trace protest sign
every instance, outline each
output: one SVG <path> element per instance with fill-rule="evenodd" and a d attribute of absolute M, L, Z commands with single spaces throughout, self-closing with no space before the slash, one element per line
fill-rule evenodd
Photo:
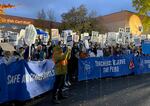
<path fill-rule="evenodd" d="M 147 36 L 147 40 L 148 38 L 150 41 L 150 34 L 148 34 Z"/>
<path fill-rule="evenodd" d="M 130 33 L 124 33 L 125 35 L 125 39 L 124 37 L 125 42 L 123 43 L 127 44 L 130 44 L 131 40 L 131 36 Z"/>
<path fill-rule="evenodd" d="M 23 29 L 22 28 L 19 34 L 18 39 L 19 40 L 25 37 L 25 30 Z"/>
<path fill-rule="evenodd" d="M 61 37 L 63 40 L 64 44 L 68 44 L 66 43 L 71 42 L 73 41 L 73 31 L 71 30 L 63 30 L 61 36 Z M 68 36 L 69 36 L 69 37 L 68 38 Z"/>
<path fill-rule="evenodd" d="M 8 43 L 0 43 L 0 47 L 1 47 L 3 51 L 16 51 L 13 45 L 12 45 Z"/>
<path fill-rule="evenodd" d="M 51 40 L 58 40 L 58 42 L 60 38 L 59 31 L 58 29 L 51 29 Z"/>
<path fill-rule="evenodd" d="M 81 36 L 80 40 L 83 41 L 84 39 L 84 34 L 81 34 Z"/>
<path fill-rule="evenodd" d="M 68 35 L 67 38 L 67 44 L 66 42 L 67 46 L 69 46 L 73 47 L 73 39 L 72 35 Z"/>
<path fill-rule="evenodd" d="M 84 37 L 83 40 L 89 40 L 90 38 L 89 33 L 84 33 Z"/>
<path fill-rule="evenodd" d="M 116 33 L 116 37 L 117 35 L 116 39 L 116 43 L 124 45 L 127 43 L 129 43 L 130 39 L 130 35 L 128 33 L 124 32 L 118 32 L 120 33 Z"/>
<path fill-rule="evenodd" d="M 108 32 L 107 41 L 109 46 L 110 45 L 116 45 L 116 39 L 117 35 L 116 37 L 116 32 Z"/>
<path fill-rule="evenodd" d="M 141 46 L 141 41 L 140 37 L 136 36 L 133 37 L 135 46 Z"/>
<path fill-rule="evenodd" d="M 29 47 L 30 45 L 35 43 L 35 41 L 37 34 L 35 27 L 32 25 L 30 25 L 26 27 L 25 30 L 25 39 L 24 37 L 25 42 Z"/>
<path fill-rule="evenodd" d="M 91 42 L 98 42 L 99 32 L 96 31 L 92 31 Z"/>
<path fill-rule="evenodd" d="M 146 40 L 146 35 L 141 35 L 141 40 Z"/>
<path fill-rule="evenodd" d="M 18 37 L 17 36 L 18 46 L 21 47 L 24 45 L 24 40 L 23 40 L 25 37 L 25 31 L 26 30 L 22 29 L 21 30 Z"/>
<path fill-rule="evenodd" d="M 130 63 L 133 59 L 133 55 L 128 55 L 124 56 L 114 57 L 102 58 L 104 57 L 95 58 L 79 59 L 79 72 L 78 77 L 79 81 L 91 79 L 97 78 L 112 77 L 126 75 L 133 73 L 134 68 L 130 69 L 129 67 Z"/>
<path fill-rule="evenodd" d="M 73 33 L 73 41 L 75 42 L 79 42 L 79 35 L 78 35 L 75 33 Z"/>
<path fill-rule="evenodd" d="M 88 40 L 86 40 L 84 41 L 86 49 L 89 49 L 89 44 Z"/>
<path fill-rule="evenodd" d="M 52 60 L 37 62 L 33 61 L 27 62 L 23 60 L 9 64 L 11 65 L 0 64 L 0 76 L 1 80 L 0 81 L 0 103 L 7 102 L 15 100 L 21 100 L 23 101 L 28 100 L 44 93 L 52 89 L 55 78 L 54 68 L 54 64 Z"/>

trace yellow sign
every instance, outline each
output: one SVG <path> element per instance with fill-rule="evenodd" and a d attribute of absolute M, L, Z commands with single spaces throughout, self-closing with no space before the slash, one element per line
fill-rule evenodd
<path fill-rule="evenodd" d="M 13 19 L 9 19 L 11 18 L 6 19 L 2 17 L 0 17 L 0 23 L 8 23 L 17 24 L 28 25 L 32 23 L 29 21 L 19 20 Z"/>
<path fill-rule="evenodd" d="M 130 32 L 131 30 L 132 35 L 138 35 L 138 36 L 142 34 L 142 28 L 143 30 L 141 19 L 136 15 L 132 15 L 129 20 Z"/>

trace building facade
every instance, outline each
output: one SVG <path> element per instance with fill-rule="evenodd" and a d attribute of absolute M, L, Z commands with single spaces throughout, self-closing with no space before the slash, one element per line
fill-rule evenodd
<path fill-rule="evenodd" d="M 18 43 L 16 43 L 17 41 L 17 37 L 19 36 L 21 29 L 25 29 L 26 27 L 27 26 L 31 24 L 33 24 L 36 28 L 40 28 L 40 29 L 48 31 L 46 30 L 50 30 L 49 31 L 53 28 L 58 28 L 59 24 L 60 23 L 54 22 L 52 22 L 43 20 L 35 19 L 20 17 L 16 16 L 4 15 L 0 15 L 0 42 L 9 42 L 15 45 Z"/>
<path fill-rule="evenodd" d="M 20 17 L 16 16 L 4 15 L 0 15 L 0 30 L 5 31 L 6 31 L 20 32 L 21 29 L 25 29 L 26 26 L 30 24 L 32 24 L 37 28 L 41 28 L 45 30 L 45 29 L 49 29 L 49 30 L 53 28 L 57 28 L 59 23 L 54 22 L 46 21 L 35 19 Z"/>
<path fill-rule="evenodd" d="M 132 12 L 125 10 L 123 11 L 122 11 L 110 14 L 103 16 L 98 17 L 98 19 L 102 24 L 105 28 L 106 30 L 107 28 L 107 32 L 116 32 L 121 31 L 130 32 L 130 26 L 129 24 L 131 16 L 136 15 L 138 16 L 137 13 Z M 141 16 L 138 18 L 142 19 L 143 17 Z"/>

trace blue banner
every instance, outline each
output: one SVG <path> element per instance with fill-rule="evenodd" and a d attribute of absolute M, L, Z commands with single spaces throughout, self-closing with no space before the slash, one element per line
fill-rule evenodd
<path fill-rule="evenodd" d="M 14 100 L 20 100 L 22 101 L 30 99 L 46 92 L 52 89 L 55 79 L 55 74 L 53 69 L 54 67 L 54 63 L 50 60 L 40 61 L 42 62 L 34 61 L 26 62 L 25 60 L 21 60 L 7 65 L 2 62 L 1 61 L 0 68 L 0 79 L 1 77 L 0 84 L 0 103 L 6 102 Z M 125 55 L 123 56 L 102 57 L 89 58 L 83 59 L 79 59 L 78 64 L 79 64 L 78 69 L 78 79 L 79 81 L 98 78 L 110 77 L 114 77 L 132 74 L 133 73 L 137 74 L 150 73 L 150 56 L 145 56 L 135 57 L 132 55 Z"/>
<path fill-rule="evenodd" d="M 129 55 L 125 56 L 120 56 L 118 57 L 116 56 L 104 58 L 103 57 L 101 58 L 94 58 L 80 59 L 78 65 L 79 63 L 78 71 L 79 69 L 78 79 L 79 81 L 84 80 L 92 79 L 96 78 L 113 77 L 117 76 L 128 75 L 134 72 L 135 67 L 134 63 L 134 59 L 133 55 Z"/>
<path fill-rule="evenodd" d="M 137 63 L 135 64 L 137 65 L 136 74 L 150 73 L 150 57 L 148 56 L 140 56 L 142 57 L 137 57 L 136 60 Z"/>
<path fill-rule="evenodd" d="M 6 81 L 7 80 L 6 77 L 6 69 L 5 71 L 6 65 L 4 64 L 0 64 L 0 103 L 6 102 L 8 99 L 8 89 L 7 91 L 8 87 Z"/>
<path fill-rule="evenodd" d="M 53 69 L 54 65 L 54 64 L 51 60 L 47 61 L 37 62 L 30 61 L 32 62 L 27 62 L 23 60 L 17 62 L 15 62 L 9 65 L 1 64 L 0 69 L 0 79 L 1 77 L 0 84 L 0 90 L 1 88 L 0 97 L 0 103 L 13 100 L 27 100 L 44 93 L 52 89 L 55 78 L 55 74 Z"/>
<path fill-rule="evenodd" d="M 150 41 L 148 40 L 144 40 L 142 43 L 142 50 L 143 54 L 150 54 Z"/>

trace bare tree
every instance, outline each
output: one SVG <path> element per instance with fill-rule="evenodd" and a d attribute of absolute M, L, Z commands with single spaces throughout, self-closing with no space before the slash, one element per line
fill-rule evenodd
<path fill-rule="evenodd" d="M 47 12 L 47 14 L 49 21 L 51 21 L 55 22 L 56 20 L 55 14 L 53 10 L 51 9 L 50 8 Z"/>
<path fill-rule="evenodd" d="M 42 20 L 46 20 L 46 14 L 44 10 L 45 9 L 43 9 L 39 11 L 37 15 L 37 18 Z"/>

